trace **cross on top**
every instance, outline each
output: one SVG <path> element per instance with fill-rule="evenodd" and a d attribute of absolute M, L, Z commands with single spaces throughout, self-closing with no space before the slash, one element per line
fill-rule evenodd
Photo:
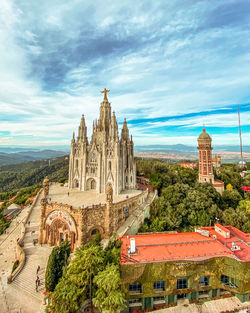
<path fill-rule="evenodd" d="M 109 92 L 111 91 L 106 89 L 106 88 L 102 91 L 100 92 L 103 93 L 104 93 L 104 100 L 108 100 L 107 97 L 107 92 Z"/>

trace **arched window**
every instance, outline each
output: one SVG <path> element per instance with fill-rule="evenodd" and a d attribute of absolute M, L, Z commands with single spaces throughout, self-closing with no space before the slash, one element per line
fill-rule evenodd
<path fill-rule="evenodd" d="M 96 189 L 96 184 L 95 180 L 92 180 L 91 183 L 91 189 Z"/>
<path fill-rule="evenodd" d="M 77 158 L 75 165 L 76 163 L 76 168 L 78 168 L 78 160 Z"/>
<path fill-rule="evenodd" d="M 91 236 L 97 235 L 96 234 L 100 231 L 98 229 L 94 229 L 93 231 L 92 229 Z"/>
<path fill-rule="evenodd" d="M 128 183 L 128 177 L 126 175 L 126 183 Z"/>
<path fill-rule="evenodd" d="M 109 162 L 109 170 L 110 172 L 112 168 L 112 164 L 110 160 Z"/>
<path fill-rule="evenodd" d="M 130 181 L 131 179 L 131 184 L 133 180 L 132 176 L 131 175 Z"/>

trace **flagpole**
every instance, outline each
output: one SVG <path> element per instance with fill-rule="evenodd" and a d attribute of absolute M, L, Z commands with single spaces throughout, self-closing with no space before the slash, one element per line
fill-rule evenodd
<path fill-rule="evenodd" d="M 241 131 L 240 116 L 240 112 L 239 103 L 238 105 L 238 114 L 239 128 L 240 143 L 241 158 L 242 164 L 243 167 L 243 160 L 242 145 L 242 140 Z"/>

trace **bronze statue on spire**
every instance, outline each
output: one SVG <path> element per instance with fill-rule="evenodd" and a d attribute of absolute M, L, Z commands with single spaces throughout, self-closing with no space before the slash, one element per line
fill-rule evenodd
<path fill-rule="evenodd" d="M 108 100 L 107 97 L 107 92 L 109 92 L 111 91 L 106 89 L 106 88 L 102 91 L 100 92 L 103 93 L 104 93 L 104 100 Z"/>

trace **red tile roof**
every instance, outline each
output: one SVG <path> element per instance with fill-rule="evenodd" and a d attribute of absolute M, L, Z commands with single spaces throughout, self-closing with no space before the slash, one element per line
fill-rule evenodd
<path fill-rule="evenodd" d="M 227 231 L 232 231 L 233 237 L 229 238 L 224 238 L 214 230 L 214 227 L 205 227 L 201 228 L 209 231 L 209 237 L 204 236 L 197 232 L 187 233 L 179 233 L 173 234 L 167 233 L 141 234 L 133 236 L 124 236 L 119 239 L 122 241 L 121 254 L 121 264 L 145 263 L 177 261 L 199 261 L 216 257 L 229 257 L 237 259 L 241 261 L 250 261 L 250 248 L 242 238 L 249 240 L 250 234 L 245 234 L 236 229 L 231 226 L 227 226 Z M 135 238 L 136 252 L 128 255 L 130 244 L 130 238 Z M 233 241 L 235 245 L 240 246 L 240 250 L 236 251 L 231 251 Z M 216 239 L 212 236 L 216 234 Z"/>

